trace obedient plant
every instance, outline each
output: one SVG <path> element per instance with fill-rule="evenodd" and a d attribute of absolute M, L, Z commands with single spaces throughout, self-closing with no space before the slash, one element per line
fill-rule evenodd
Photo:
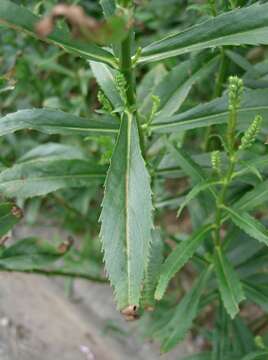
<path fill-rule="evenodd" d="M 90 66 L 99 86 L 98 100 L 101 108 L 88 119 L 60 111 L 45 108 L 22 110 L 3 116 L 0 121 L 0 134 L 5 135 L 24 129 L 32 129 L 49 134 L 76 135 L 84 138 L 106 136 L 115 137 L 115 144 L 108 168 L 83 158 L 68 156 L 63 159 L 46 157 L 27 158 L 0 172 L 0 191 L 4 197 L 21 199 L 44 195 L 65 188 L 90 187 L 92 183 L 105 184 L 100 219 L 101 224 L 100 235 L 106 272 L 113 289 L 117 307 L 127 320 L 145 317 L 149 336 L 160 341 L 162 351 L 169 351 L 182 340 L 191 328 L 200 331 L 210 344 L 209 350 L 188 359 L 253 359 L 267 359 L 268 351 L 263 331 L 267 325 L 268 294 L 267 257 L 268 233 L 263 215 L 268 197 L 267 163 L 268 159 L 263 139 L 267 133 L 268 89 L 257 85 L 256 75 L 259 71 L 236 51 L 238 46 L 268 44 L 268 4 L 258 4 L 237 8 L 236 1 L 231 1 L 219 15 L 216 1 L 208 1 L 209 12 L 213 17 L 180 32 L 175 32 L 142 48 L 135 35 L 135 3 L 131 0 L 100 0 L 106 20 L 99 21 L 89 16 L 78 6 L 57 5 L 43 20 L 10 0 L 0 0 L 0 22 L 5 26 L 13 28 L 61 47 L 64 51 L 81 57 Z M 8 247 L 1 245 L 0 264 L 2 269 L 25 271 L 44 271 L 45 267 L 62 256 L 68 262 L 68 244 L 58 249 L 31 239 Z M 177 209 L 178 225 L 186 207 L 190 213 L 192 232 L 167 242 L 170 237 L 161 221 L 162 207 Z M 191 102 L 182 109 L 194 84 L 203 79 L 212 79 L 218 68 L 214 100 L 191 107 Z M 19 220 L 20 214 L 10 202 L 0 205 L 1 237 Z M 158 192 L 163 179 L 176 178 L 179 186 L 186 177 L 187 183 L 186 189 L 173 199 L 164 199 Z M 196 275 L 191 287 L 184 293 L 178 283 L 179 273 L 187 263 Z M 243 315 L 255 303 L 262 309 L 260 327 L 249 323 Z M 235 74 L 228 79 L 224 73 L 227 57 L 245 71 L 245 82 Z M 195 151 L 203 150 L 204 154 L 195 154 L 189 147 L 189 130 L 195 129 L 202 139 Z M 30 259 L 27 266 L 19 267 L 15 259 L 18 254 Z M 168 58 L 179 60 L 168 72 L 163 64 Z M 70 26 L 56 24 L 58 17 L 66 18 Z M 202 321 L 203 313 L 210 314 L 210 322 Z M 138 70 L 142 68 L 148 70 L 143 79 Z M 149 321 L 145 311 L 153 311 Z M 258 219 L 254 215 L 257 209 L 264 209 L 258 213 Z M 254 89 L 248 84 L 255 79 Z M 62 271 L 58 268 L 53 272 L 58 274 Z"/>

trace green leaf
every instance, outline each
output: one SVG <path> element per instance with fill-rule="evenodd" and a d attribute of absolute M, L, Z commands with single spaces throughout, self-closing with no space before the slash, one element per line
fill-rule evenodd
<path fill-rule="evenodd" d="M 0 205 L 0 238 L 13 228 L 13 226 L 19 222 L 22 215 L 22 214 L 19 210 L 14 204 L 8 203 L 3 203 L 1 204 Z"/>
<path fill-rule="evenodd" d="M 102 7 L 105 17 L 108 18 L 114 15 L 116 8 L 116 6 L 114 0 L 100 0 L 100 4 Z"/>
<path fill-rule="evenodd" d="M 145 47 L 142 52 L 142 56 L 139 62 L 151 62 L 183 54 L 194 51 L 199 51 L 206 48 L 220 47 L 226 45 L 235 45 L 246 44 L 251 45 L 268 44 L 267 33 L 268 35 L 268 4 L 259 5 L 257 4 L 240 9 L 236 9 L 220 15 L 182 31 L 168 35 L 168 36 Z"/>
<path fill-rule="evenodd" d="M 202 182 L 194 186 L 186 196 L 180 207 L 178 211 L 177 216 L 178 218 L 187 204 L 200 194 L 202 191 L 206 190 L 212 186 L 217 185 L 223 183 L 220 181 L 210 181 L 206 182 Z"/>
<path fill-rule="evenodd" d="M 15 244 L 8 247 L 3 250 L 0 255 L 0 268 L 4 269 L 13 270 L 30 270 L 39 269 L 45 266 L 50 265 L 63 256 L 63 253 L 59 251 L 56 247 L 45 241 L 35 238 L 27 238 L 16 242 Z"/>
<path fill-rule="evenodd" d="M 156 121 L 151 126 L 151 131 L 158 133 L 164 133 L 177 132 L 226 123 L 228 118 L 228 99 L 226 95 L 222 97 L 214 100 L 208 103 L 199 105 L 185 112 L 172 116 L 168 118 L 164 117 L 158 117 Z M 241 104 L 241 108 L 237 111 L 238 119 L 238 128 L 244 131 L 252 121 L 256 114 L 261 115 L 264 119 L 268 117 L 268 104 L 267 100 L 268 94 L 268 89 L 260 89 L 256 90 L 249 90 L 245 91 Z M 267 134 L 268 128 L 268 124 L 263 123 L 261 131 Z"/>
<path fill-rule="evenodd" d="M 215 251 L 214 262 L 215 269 L 219 287 L 220 292 L 222 300 L 226 310 L 231 317 L 233 319 L 239 311 L 239 303 L 245 299 L 244 293 L 241 284 L 237 275 L 231 264 L 222 251 L 220 247 L 216 247 Z"/>
<path fill-rule="evenodd" d="M 155 304 L 154 293 L 156 288 L 160 273 L 160 267 L 162 263 L 163 259 L 164 243 L 160 235 L 160 231 L 155 229 L 152 233 L 152 240 L 150 250 L 148 263 L 146 268 L 145 277 L 142 296 L 142 301 L 144 308 L 149 310 L 154 308 Z"/>
<path fill-rule="evenodd" d="M 154 66 L 151 70 L 147 72 L 141 80 L 137 87 L 137 102 L 138 106 L 137 106 L 140 116 L 149 116 L 152 108 L 152 97 L 155 93 L 157 87 L 167 73 L 164 64 L 159 64 Z"/>
<path fill-rule="evenodd" d="M 24 162 L 28 161 L 42 158 L 44 161 L 44 158 L 49 159 L 60 159 L 58 158 L 65 159 L 87 159 L 80 148 L 71 145 L 67 145 L 59 143 L 46 143 L 37 146 L 26 153 L 17 160 L 17 162 Z"/>
<path fill-rule="evenodd" d="M 209 275 L 210 275 L 211 267 L 206 270 L 197 278 L 192 287 L 186 294 L 176 307 L 173 315 L 170 320 L 156 335 L 157 338 L 161 340 L 161 351 L 165 352 L 169 351 L 177 345 L 185 336 L 187 332 L 191 327 L 194 319 L 197 315 L 199 302 L 206 285 Z"/>
<path fill-rule="evenodd" d="M 114 108 L 122 107 L 123 103 L 114 81 L 114 71 L 108 66 L 107 65 L 96 62 L 90 61 L 90 65 L 94 75 L 99 85 L 108 99 L 109 99 Z"/>
<path fill-rule="evenodd" d="M 94 165 L 88 161 L 77 159 L 65 160 L 67 159 L 51 159 L 49 160 L 45 158 L 44 160 L 40 159 L 30 161 L 15 165 L 12 167 L 7 169 L 0 173 L 0 192 L 7 196 L 24 198 L 43 195 L 63 188 L 76 187 L 85 187 L 92 186 L 92 184 L 104 180 L 106 168 L 100 166 Z"/>
<path fill-rule="evenodd" d="M 168 142 L 167 145 L 168 148 L 173 157 L 176 159 L 176 162 L 181 168 L 184 172 L 186 174 L 191 178 L 194 184 L 195 184 L 206 181 L 206 177 L 201 167 L 190 157 L 188 153 L 181 148 L 179 148 Z"/>
<path fill-rule="evenodd" d="M 260 351 L 253 352 L 242 358 L 241 360 L 262 360 L 266 359 L 263 357 L 268 356 L 268 350 L 262 350 Z"/>
<path fill-rule="evenodd" d="M 246 233 L 255 239 L 268 245 L 268 233 L 267 229 L 263 226 L 263 224 L 258 221 L 253 217 L 247 213 L 245 212 L 237 211 L 233 208 L 228 207 L 224 207 L 233 223 Z"/>
<path fill-rule="evenodd" d="M 212 58 L 210 54 L 203 54 L 181 63 L 173 68 L 163 79 L 157 86 L 154 91 L 154 95 L 159 97 L 161 101 L 158 114 L 154 121 L 157 122 L 157 118 L 164 118 L 172 115 L 177 112 L 188 95 L 194 83 L 198 81 L 214 69 L 218 62 L 219 58 L 218 56 Z"/>
<path fill-rule="evenodd" d="M 268 290 L 267 286 L 263 287 L 264 286 L 257 286 L 250 283 L 244 283 L 244 287 L 247 298 L 252 302 L 258 305 L 266 312 L 268 312 Z"/>
<path fill-rule="evenodd" d="M 166 259 L 162 265 L 160 271 L 160 276 L 158 284 L 156 289 L 155 296 L 156 299 L 159 300 L 163 297 L 169 282 L 173 277 L 185 264 L 194 254 L 205 238 L 209 231 L 211 231 L 212 227 L 211 225 L 206 225 L 202 227 L 202 228 L 195 232 L 185 240 L 178 245 L 177 246 Z"/>
<path fill-rule="evenodd" d="M 149 175 L 142 157 L 139 142 L 139 138 L 136 120 L 132 115 L 125 115 L 122 119 L 120 130 L 105 183 L 105 192 L 102 205 L 101 222 L 101 236 L 103 245 L 106 268 L 112 285 L 115 291 L 115 295 L 119 310 L 129 306 L 136 308 L 139 304 L 141 293 L 141 287 L 148 259 L 152 224 L 152 204 Z"/>
<path fill-rule="evenodd" d="M 82 57 L 86 59 L 106 63 L 116 68 L 116 62 L 114 56 L 109 52 L 94 44 L 85 43 L 71 37 L 71 34 L 60 29 L 55 29 L 52 34 L 42 40 L 52 43 L 62 48 L 66 51 Z M 25 7 L 16 5 L 14 2 L 7 0 L 1 0 L 0 5 L 0 23 L 12 28 L 23 31 L 32 36 L 37 37 L 35 30 L 35 26 L 40 19 L 32 13 Z"/>
<path fill-rule="evenodd" d="M 234 208 L 240 211 L 242 210 L 245 211 L 253 210 L 254 209 L 268 201 L 268 180 L 265 181 L 260 183 L 253 189 L 247 192 L 234 204 Z"/>
<path fill-rule="evenodd" d="M 58 110 L 42 109 L 35 109 L 31 110 L 22 110 L 12 113 L 0 118 L 0 136 L 15 132 L 16 131 L 24 129 L 31 129 L 50 134 L 72 135 L 77 134 L 86 136 L 93 135 L 113 135 L 117 133 L 118 129 L 118 125 L 112 119 L 106 120 L 89 120 L 67 113 Z"/>

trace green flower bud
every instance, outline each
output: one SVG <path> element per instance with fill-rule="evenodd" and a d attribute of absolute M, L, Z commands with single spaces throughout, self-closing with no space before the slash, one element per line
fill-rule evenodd
<path fill-rule="evenodd" d="M 102 91 L 99 91 L 97 95 L 98 100 L 102 107 L 104 111 L 105 111 L 109 113 L 111 113 L 113 110 L 113 108 L 109 100 L 106 96 Z"/>
<path fill-rule="evenodd" d="M 211 155 L 211 161 L 212 167 L 215 172 L 219 174 L 221 174 L 221 155 L 219 151 L 217 150 L 218 151 L 213 151 Z"/>
<path fill-rule="evenodd" d="M 249 127 L 244 134 L 241 140 L 241 143 L 239 147 L 239 150 L 243 150 L 247 149 L 252 146 L 252 145 L 255 141 L 258 134 L 260 130 L 262 121 L 264 119 L 259 115 L 257 115 L 250 126 Z"/>

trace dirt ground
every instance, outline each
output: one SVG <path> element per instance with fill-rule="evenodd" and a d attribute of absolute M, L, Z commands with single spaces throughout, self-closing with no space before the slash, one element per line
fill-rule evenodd
<path fill-rule="evenodd" d="M 146 359 L 179 360 L 193 349 L 188 341 L 180 345 L 172 352 L 166 355 L 160 355 L 157 345 L 142 340 L 137 329 L 137 323 L 128 323 L 123 320 L 116 310 L 113 302 L 111 288 L 107 285 L 101 285 L 82 280 L 75 280 L 72 297 L 67 297 L 63 279 L 52 279 L 39 275 L 1 272 L 0 279 L 0 360 L 96 360 L 141 360 Z M 48 238 L 55 229 L 41 228 L 31 229 L 31 235 L 45 234 L 44 238 Z M 20 233 L 20 238 L 30 233 L 26 226 L 15 230 L 15 237 Z"/>

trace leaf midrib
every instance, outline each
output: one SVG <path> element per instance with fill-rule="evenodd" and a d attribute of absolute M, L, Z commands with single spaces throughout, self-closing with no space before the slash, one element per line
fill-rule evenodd
<path fill-rule="evenodd" d="M 224 112 L 219 112 L 215 114 L 211 114 L 202 116 L 203 117 L 190 118 L 190 120 L 186 120 L 178 121 L 175 120 L 171 122 L 160 123 L 156 124 L 152 124 L 151 128 L 153 132 L 154 131 L 158 129 L 165 128 L 169 128 L 179 126 L 186 124 L 191 124 L 203 120 L 203 119 L 214 118 L 220 117 L 224 115 L 228 115 L 228 111 L 222 111 Z M 238 114 L 241 113 L 251 111 L 266 110 L 264 109 L 268 110 L 268 104 L 267 106 L 251 107 L 246 108 L 238 110 Z"/>

